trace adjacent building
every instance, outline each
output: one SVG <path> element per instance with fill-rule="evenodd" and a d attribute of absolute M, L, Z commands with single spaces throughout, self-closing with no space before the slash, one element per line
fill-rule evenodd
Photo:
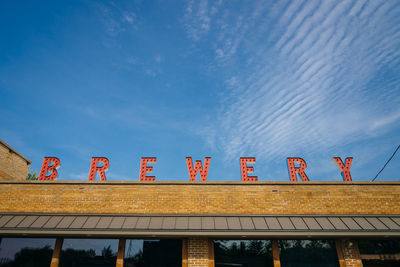
<path fill-rule="evenodd" d="M 29 166 L 31 162 L 2 140 L 0 138 L 0 181 L 24 181 L 26 177 L 28 172 Z"/>

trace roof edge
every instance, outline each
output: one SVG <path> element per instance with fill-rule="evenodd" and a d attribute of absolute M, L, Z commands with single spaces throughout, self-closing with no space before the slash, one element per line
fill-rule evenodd
<path fill-rule="evenodd" d="M 0 212 L 0 216 L 4 216 L 8 215 L 15 216 L 13 215 L 28 216 L 88 216 L 111 217 L 400 217 L 400 214 L 204 214 L 174 213 L 133 213 L 58 213 L 28 212 Z"/>
<path fill-rule="evenodd" d="M 194 186 L 215 185 L 244 185 L 248 186 L 267 185 L 289 185 L 287 186 L 300 185 L 310 186 L 317 185 L 346 185 L 375 186 L 381 186 L 389 185 L 400 186 L 400 181 L 354 181 L 350 182 L 346 181 L 295 181 L 297 182 L 289 181 L 259 181 L 255 182 L 235 181 L 205 181 L 207 182 L 198 181 L 194 182 L 190 181 L 140 181 L 136 180 L 128 181 L 89 181 L 69 180 L 65 181 L 61 180 L 55 180 L 49 181 L 43 180 L 45 181 L 0 181 L 0 184 L 19 184 L 42 185 L 61 185 L 65 184 L 72 185 L 138 185 L 190 185 Z"/>
<path fill-rule="evenodd" d="M 66 237 L 89 237 L 93 238 L 106 237 L 112 237 L 117 238 L 124 237 L 128 238 L 147 237 L 157 238 L 164 237 L 168 238 L 175 237 L 198 237 L 221 238 L 238 238 L 242 239 L 249 238 L 320 238 L 324 237 L 329 238 L 351 237 L 386 238 L 394 237 L 399 238 L 400 236 L 400 232 L 391 231 L 373 232 L 362 231 L 336 232 L 329 232 L 301 231 L 297 232 L 289 231 L 270 231 L 262 233 L 258 232 L 236 231 L 238 232 L 228 231 L 205 231 L 201 230 L 197 231 L 130 231 L 132 230 L 123 231 L 119 230 L 115 231 L 71 230 L 30 230 L 14 229 L 6 230 L 0 229 L 0 235 L 5 236 L 24 236 L 57 237 L 61 236 Z"/>
<path fill-rule="evenodd" d="M 17 155 L 26 161 L 29 166 L 31 163 L 31 161 L 29 160 L 21 154 L 18 152 L 13 148 L 2 140 L 0 138 L 0 144 L 7 148 L 11 152 Z"/>

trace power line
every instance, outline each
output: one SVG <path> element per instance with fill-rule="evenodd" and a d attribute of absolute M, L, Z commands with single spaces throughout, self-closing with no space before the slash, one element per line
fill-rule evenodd
<path fill-rule="evenodd" d="M 383 167 L 376 175 L 372 180 L 372 181 L 376 181 L 375 180 L 378 176 L 385 168 L 387 165 L 391 160 L 399 149 L 400 147 L 400 145 L 399 145 L 391 156 L 388 160 Z"/>

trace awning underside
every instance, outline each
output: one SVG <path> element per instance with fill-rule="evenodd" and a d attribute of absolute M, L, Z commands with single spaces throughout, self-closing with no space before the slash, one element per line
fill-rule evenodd
<path fill-rule="evenodd" d="M 238 237 L 238 238 L 251 237 L 330 237 L 335 236 L 400 237 L 400 215 L 298 215 L 294 216 L 276 215 L 160 215 L 138 215 L 70 214 L 30 214 L 20 213 L 16 214 L 0 213 L 0 235 L 27 236 L 97 236 L 139 237 L 144 236 L 158 237 L 181 236 Z"/>

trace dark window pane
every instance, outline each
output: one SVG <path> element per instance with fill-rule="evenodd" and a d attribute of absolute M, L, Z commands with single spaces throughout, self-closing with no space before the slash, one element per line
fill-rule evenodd
<path fill-rule="evenodd" d="M 133 239 L 129 240 L 126 240 L 126 244 L 124 262 L 124 267 L 177 267 L 181 266 L 182 258 L 182 240 L 167 239 L 155 240 L 144 240 Z"/>
<path fill-rule="evenodd" d="M 366 267 L 373 267 L 380 266 L 384 267 L 400 266 L 400 240 L 359 240 L 358 243 L 360 253 L 362 258 L 363 266 Z"/>
<path fill-rule="evenodd" d="M 31 238 L 0 238 L 0 267 L 46 267 L 50 266 L 53 250 L 55 239 Z"/>
<path fill-rule="evenodd" d="M 335 244 L 333 240 L 280 240 L 278 241 L 280 253 L 280 258 L 282 266 L 287 267 L 334 267 L 339 266 Z"/>
<path fill-rule="evenodd" d="M 214 243 L 215 267 L 226 267 L 230 266 L 241 267 L 256 267 L 260 266 L 265 267 L 273 266 L 272 252 L 271 241 L 267 240 L 215 240 Z"/>
<path fill-rule="evenodd" d="M 64 239 L 64 240 L 60 257 L 60 267 L 90 267 L 94 266 L 99 267 L 115 267 L 116 263 L 116 259 L 118 250 L 118 240 L 114 239 Z"/>
<path fill-rule="evenodd" d="M 358 240 L 358 244 L 360 252 L 360 254 L 396 254 L 400 253 L 400 240 Z"/>

